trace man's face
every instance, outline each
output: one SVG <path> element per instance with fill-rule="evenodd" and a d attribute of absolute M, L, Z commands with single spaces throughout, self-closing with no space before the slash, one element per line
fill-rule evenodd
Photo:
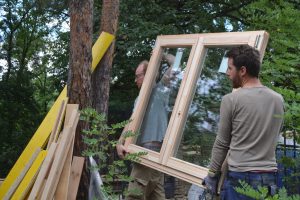
<path fill-rule="evenodd" d="M 135 73 L 135 81 L 138 88 L 140 89 L 142 85 L 144 78 L 145 75 L 144 70 L 144 64 L 143 66 L 142 64 L 138 66 Z"/>
<path fill-rule="evenodd" d="M 237 88 L 242 87 L 242 80 L 241 76 L 239 72 L 233 63 L 233 59 L 232 58 L 228 58 L 228 68 L 226 73 L 228 77 L 231 81 L 232 82 L 232 86 L 233 88 Z"/>

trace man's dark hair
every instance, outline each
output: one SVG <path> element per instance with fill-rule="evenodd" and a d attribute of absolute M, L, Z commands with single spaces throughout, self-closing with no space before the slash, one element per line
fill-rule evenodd
<path fill-rule="evenodd" d="M 258 77 L 261 63 L 260 62 L 260 56 L 259 51 L 252 47 L 248 45 L 243 45 L 241 46 L 232 48 L 232 49 L 227 52 L 225 56 L 233 59 L 233 63 L 236 67 L 238 71 L 244 65 L 247 70 L 247 72 L 250 76 L 259 78 Z"/>

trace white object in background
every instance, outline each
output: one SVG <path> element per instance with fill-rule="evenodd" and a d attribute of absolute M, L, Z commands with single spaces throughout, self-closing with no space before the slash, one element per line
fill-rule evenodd
<path fill-rule="evenodd" d="M 188 192 L 188 200 L 194 200 L 205 199 L 205 189 L 196 185 L 192 184 Z"/>
<path fill-rule="evenodd" d="M 218 72 L 222 73 L 226 73 L 227 72 L 228 64 L 228 58 L 227 57 L 223 56 L 220 66 Z M 225 54 L 224 55 L 227 53 L 225 51 Z"/>
<path fill-rule="evenodd" d="M 103 185 L 103 182 L 101 178 L 100 174 L 97 169 L 97 164 L 95 160 L 94 160 L 92 156 L 90 156 L 89 159 L 90 164 L 91 168 L 90 175 L 89 195 L 89 200 L 99 199 L 100 200 L 108 200 L 109 198 L 101 186 Z"/>
<path fill-rule="evenodd" d="M 176 53 L 175 59 L 173 67 L 173 70 L 177 71 L 178 70 L 179 70 L 180 63 L 182 58 L 183 53 L 183 49 L 182 48 L 178 48 L 177 52 Z"/>

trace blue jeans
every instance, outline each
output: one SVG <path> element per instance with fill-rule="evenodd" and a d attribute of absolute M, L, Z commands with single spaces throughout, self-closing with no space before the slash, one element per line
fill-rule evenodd
<path fill-rule="evenodd" d="M 272 193 L 277 187 L 277 172 L 237 172 L 229 171 L 224 183 L 221 193 L 221 199 L 224 200 L 252 200 L 252 198 L 243 195 L 236 192 L 234 188 L 237 187 L 241 187 L 239 180 L 244 181 L 254 188 L 255 189 L 259 188 L 257 187 L 259 186 L 263 186 L 268 187 L 270 193 Z"/>

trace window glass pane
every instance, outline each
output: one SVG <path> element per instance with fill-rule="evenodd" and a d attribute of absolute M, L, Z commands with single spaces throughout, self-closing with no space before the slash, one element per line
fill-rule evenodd
<path fill-rule="evenodd" d="M 205 167 L 209 164 L 209 160 L 211 156 L 211 151 L 217 132 L 217 128 L 219 120 L 219 113 L 220 103 L 223 96 L 231 91 L 231 85 L 225 73 L 220 72 L 222 71 L 226 73 L 227 61 L 223 59 L 226 49 L 224 48 L 208 48 L 202 71 L 197 83 L 194 96 L 190 107 L 188 113 L 187 119 L 179 146 L 178 150 L 175 154 L 175 157 L 188 162 Z"/>
<path fill-rule="evenodd" d="M 159 152 L 163 141 L 172 112 L 180 85 L 182 81 L 187 64 L 191 48 L 163 48 L 163 54 L 158 72 L 156 76 L 156 82 L 153 87 L 147 107 L 142 123 L 136 143 L 136 144 L 146 148 L 154 151 Z"/>

